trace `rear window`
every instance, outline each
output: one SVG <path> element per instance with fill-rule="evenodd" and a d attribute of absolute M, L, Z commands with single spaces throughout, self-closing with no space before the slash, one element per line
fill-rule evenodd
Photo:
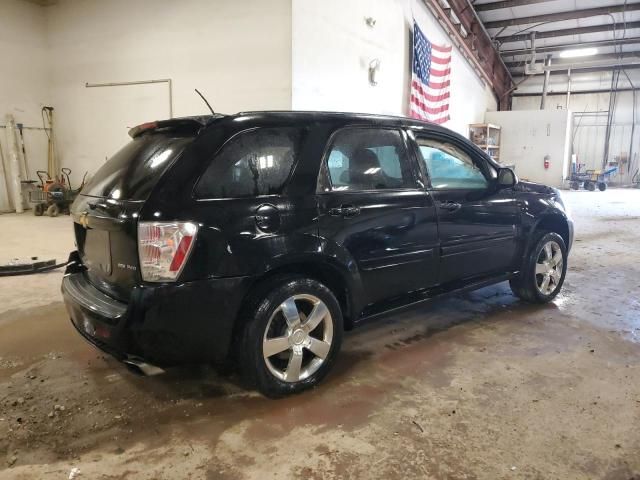
<path fill-rule="evenodd" d="M 415 183 L 411 170 L 411 166 L 400 132 L 396 130 L 365 128 L 345 128 L 335 135 L 327 162 L 332 188 L 335 192 L 344 190 L 357 191 L 405 188 L 415 188 Z"/>
<path fill-rule="evenodd" d="M 301 135 L 300 128 L 261 128 L 241 133 L 231 139 L 214 158 L 196 186 L 195 193 L 198 198 L 237 198 L 278 194 L 282 192 L 293 169 L 299 146 Z"/>
<path fill-rule="evenodd" d="M 105 163 L 95 174 L 83 189 L 82 194 L 87 196 L 125 200 L 145 200 L 166 170 L 193 139 L 193 136 L 178 136 L 148 133 L 137 137 L 126 145 Z"/>

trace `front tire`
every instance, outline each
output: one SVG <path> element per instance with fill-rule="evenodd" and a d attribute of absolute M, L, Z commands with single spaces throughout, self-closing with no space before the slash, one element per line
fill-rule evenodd
<path fill-rule="evenodd" d="M 250 299 L 241 319 L 246 323 L 239 344 L 238 358 L 243 376 L 248 383 L 266 396 L 273 398 L 299 392 L 317 385 L 330 370 L 341 347 L 343 322 L 340 306 L 332 292 L 317 280 L 301 277 L 275 277 L 258 289 Z"/>
<path fill-rule="evenodd" d="M 510 285 L 514 294 L 523 300 L 533 303 L 547 303 L 554 299 L 561 290 L 566 275 L 567 263 L 567 252 L 565 243 L 561 236 L 554 232 L 542 232 L 524 260 L 523 267 L 519 275 L 510 281 Z"/>

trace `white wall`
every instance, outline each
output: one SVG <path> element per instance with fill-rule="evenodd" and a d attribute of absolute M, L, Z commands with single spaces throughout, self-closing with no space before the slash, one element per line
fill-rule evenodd
<path fill-rule="evenodd" d="M 3 73 L 0 77 L 0 114 L 15 111 L 17 120 L 29 125 L 40 125 L 40 109 L 43 104 L 55 106 L 57 151 L 60 165 L 73 168 L 72 181 L 78 183 L 84 171 L 93 172 L 127 140 L 127 130 L 136 124 L 170 115 L 167 83 L 120 87 L 86 88 L 84 84 L 172 78 L 174 117 L 208 112 L 192 88 L 200 88 L 216 110 L 225 113 L 254 109 L 314 109 L 406 114 L 410 73 L 410 28 L 413 14 L 431 41 L 442 44 L 451 42 L 420 0 L 183 0 L 179 2 L 171 0 L 61 0 L 46 8 L 21 0 L 0 0 L 0 49 Z M 483 84 L 454 47 L 452 63 L 450 122 L 445 125 L 466 135 L 468 123 L 482 121 L 485 111 L 497 108 L 491 89 Z M 370 59 L 378 58 L 382 61 L 376 88 L 369 85 L 367 73 Z M 42 131 L 27 134 L 40 137 L 38 167 L 46 166 L 46 137 Z M 364 18 L 371 15 L 378 21 L 374 29 L 367 27 Z M 17 66 L 11 75 L 4 72 L 11 57 Z"/>
<path fill-rule="evenodd" d="M 247 109 L 287 109 L 291 107 L 291 0 L 180 0 L 115 0 L 103 1 L 81 0 L 61 0 L 58 4 L 46 8 L 51 56 L 52 101 L 56 107 L 60 164 L 73 168 L 77 181 L 85 170 L 94 171 L 126 141 L 128 128 L 144 121 L 169 118 L 167 84 L 119 87 L 85 88 L 85 83 L 117 82 L 171 78 L 173 82 L 173 116 L 204 114 L 209 111 L 192 89 L 197 88 L 203 92 L 215 110 L 228 114 Z"/>
<path fill-rule="evenodd" d="M 0 5 L 0 125 L 5 125 L 5 115 L 10 112 L 17 122 L 32 127 L 42 127 L 40 112 L 42 106 L 49 103 L 49 83 L 47 54 L 45 10 L 40 6 L 20 0 L 1 0 Z M 30 171 L 28 176 L 35 179 L 35 170 L 45 168 L 47 151 L 46 136 L 43 130 L 24 130 L 25 146 Z M 5 181 L 2 168 L 0 168 L 0 212 L 9 210 Z M 0 131 L 1 153 L 8 164 L 6 132 L 3 127 Z"/>
<path fill-rule="evenodd" d="M 609 92 L 593 94 L 571 94 L 569 109 L 574 112 L 572 147 L 579 163 L 584 164 L 583 170 L 590 169 L 602 169 L 609 103 Z M 628 91 L 618 93 L 613 120 L 607 160 L 619 162 L 619 173 L 611 179 L 620 183 L 629 183 L 640 165 L 640 125 L 634 130 L 632 151 L 630 156 L 634 98 L 633 93 Z M 513 110 L 525 110 L 540 109 L 541 78 L 535 77 L 525 83 L 519 92 L 537 94 L 533 96 L 513 97 Z M 611 88 L 611 77 L 609 72 L 596 74 L 574 74 L 572 80 L 572 90 L 583 89 L 592 89 L 605 90 Z M 566 95 L 548 95 L 545 108 L 549 110 L 566 109 Z M 550 92 L 567 92 L 567 78 L 563 75 L 554 75 L 551 82 Z M 627 71 L 634 86 L 640 86 L 640 77 L 635 69 Z M 619 81 L 619 88 L 626 88 L 630 86 L 626 77 L 622 74 Z M 638 118 L 636 111 L 636 123 Z"/>
<path fill-rule="evenodd" d="M 522 179 L 537 182 L 556 187 L 562 187 L 570 169 L 571 113 L 565 110 L 551 111 L 530 110 L 526 111 L 511 111 L 487 112 L 486 121 L 501 126 L 501 146 L 500 159 L 503 164 L 514 166 L 516 174 Z M 549 167 L 544 169 L 544 157 L 549 155 Z"/>
<path fill-rule="evenodd" d="M 293 47 L 292 56 L 293 93 L 292 106 L 298 110 L 330 110 L 407 115 L 409 84 L 411 74 L 410 55 L 410 39 L 413 15 L 430 41 L 439 44 L 451 43 L 449 38 L 420 0 L 325 0 L 321 1 L 303 0 L 292 0 Z M 468 124 L 483 121 L 485 110 L 496 110 L 497 104 L 489 86 L 484 85 L 454 46 L 452 59 L 450 120 L 445 126 L 468 136 Z M 377 57 L 381 62 L 377 86 L 370 86 L 368 78 L 369 61 Z M 376 26 L 371 28 L 366 25 L 365 17 L 376 18 Z"/>

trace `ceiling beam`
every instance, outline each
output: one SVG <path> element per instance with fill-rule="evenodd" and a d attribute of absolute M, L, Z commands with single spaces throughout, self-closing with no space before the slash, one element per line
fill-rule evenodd
<path fill-rule="evenodd" d="M 640 10 L 640 3 L 627 4 L 601 7 L 578 10 L 574 10 L 545 14 L 495 21 L 483 22 L 486 29 L 504 28 L 520 25 L 524 25 L 538 23 L 547 23 L 551 22 L 585 18 L 613 14 L 611 13 L 630 12 Z"/>
<path fill-rule="evenodd" d="M 584 58 L 589 60 L 589 62 L 594 61 L 624 59 L 633 58 L 637 58 L 640 64 L 640 51 L 631 51 L 633 52 L 613 53 L 596 55 Z M 508 68 L 512 68 L 523 67 L 526 62 L 528 61 L 524 60 L 519 61 L 505 62 L 505 64 Z M 566 61 L 562 62 L 557 62 L 552 65 L 559 67 L 563 65 L 575 64 L 574 60 L 569 62 Z"/>
<path fill-rule="evenodd" d="M 504 102 L 513 85 L 509 70 L 505 67 L 501 57 L 491 38 L 484 28 L 480 19 L 473 8 L 470 8 L 469 0 L 448 0 L 446 9 L 439 0 L 423 0 L 423 2 L 446 32 L 463 56 L 486 83 L 492 86 L 498 101 L 502 106 L 507 106 Z"/>
<path fill-rule="evenodd" d="M 588 70 L 592 68 L 602 68 L 606 70 L 615 70 L 624 69 L 629 67 L 634 68 L 640 67 L 640 59 L 636 58 L 630 58 L 626 59 L 604 60 L 590 61 L 586 62 L 555 64 L 547 65 L 543 66 L 543 70 L 552 72 L 557 71 L 565 72 L 569 70 L 581 71 Z"/>
<path fill-rule="evenodd" d="M 587 70 L 580 70 L 580 72 L 571 72 L 572 77 L 574 74 L 592 73 L 611 72 L 612 70 L 608 68 L 599 67 L 595 68 L 591 68 Z M 522 81 L 532 77 L 530 75 L 526 75 L 518 74 L 521 75 L 513 78 L 516 84 L 522 83 Z M 550 72 L 552 76 L 562 76 L 567 77 L 567 71 L 558 71 L 556 72 Z M 635 70 L 640 68 L 640 65 L 634 65 L 630 66 L 627 66 L 619 70 Z M 512 95 L 517 95 L 517 90 L 511 94 Z M 519 96 L 525 96 L 520 93 Z M 541 90 L 543 85 L 540 85 Z M 605 91 L 610 91 L 610 88 Z M 539 92 L 538 95 L 542 95 Z M 571 93 L 573 96 L 573 91 Z"/>
<path fill-rule="evenodd" d="M 478 12 L 501 9 L 529 5 L 551 1 L 553 0 L 506 0 L 502 1 L 499 1 L 488 3 L 474 5 L 475 10 Z"/>
<path fill-rule="evenodd" d="M 623 67 L 591 67 L 579 70 L 575 72 L 572 69 L 572 74 L 578 74 L 606 72 L 610 72 L 618 70 L 633 70 L 640 69 L 640 64 L 636 64 L 634 65 L 626 65 Z M 526 78 L 530 78 L 533 76 L 529 75 L 525 76 L 522 72 L 514 72 L 514 82 L 517 84 Z M 555 76 L 556 75 L 560 75 L 567 76 L 567 70 L 558 70 L 556 71 L 551 71 L 550 74 Z"/>
<path fill-rule="evenodd" d="M 610 24 L 557 30 L 545 31 L 536 31 L 536 40 L 547 38 L 554 38 L 558 37 L 579 35 L 586 34 L 620 30 L 624 28 L 624 24 L 621 22 L 614 25 Z M 530 33 L 510 35 L 508 34 L 496 37 L 496 40 L 501 43 L 511 43 L 515 42 L 528 41 L 531 37 Z M 626 30 L 636 29 L 640 28 L 640 21 L 626 22 Z"/>
<path fill-rule="evenodd" d="M 570 95 L 590 94 L 611 93 L 611 89 L 593 89 L 589 90 L 572 90 Z M 541 96 L 541 93 L 530 92 L 526 92 L 520 93 L 517 92 L 512 94 L 513 97 L 537 97 Z M 619 88 L 612 90 L 615 92 L 630 92 L 638 90 L 637 88 L 631 88 L 628 87 L 624 88 Z M 566 95 L 568 93 L 565 91 L 550 91 L 546 94 L 550 96 Z"/>
<path fill-rule="evenodd" d="M 633 37 L 633 38 L 587 42 L 571 43 L 556 45 L 537 47 L 535 49 L 537 53 L 548 53 L 570 49 L 583 48 L 588 48 L 607 47 L 640 43 L 640 37 Z M 502 50 L 501 53 L 503 56 L 525 55 L 531 53 L 532 49 L 528 47 L 528 48 L 506 50 Z"/>

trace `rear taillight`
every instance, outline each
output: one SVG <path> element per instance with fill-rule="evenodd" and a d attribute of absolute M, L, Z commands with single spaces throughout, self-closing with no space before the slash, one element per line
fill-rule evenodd
<path fill-rule="evenodd" d="M 151 282 L 176 281 L 186 262 L 193 245 L 198 228 L 197 224 L 189 222 L 138 222 L 138 245 L 142 280 Z"/>

